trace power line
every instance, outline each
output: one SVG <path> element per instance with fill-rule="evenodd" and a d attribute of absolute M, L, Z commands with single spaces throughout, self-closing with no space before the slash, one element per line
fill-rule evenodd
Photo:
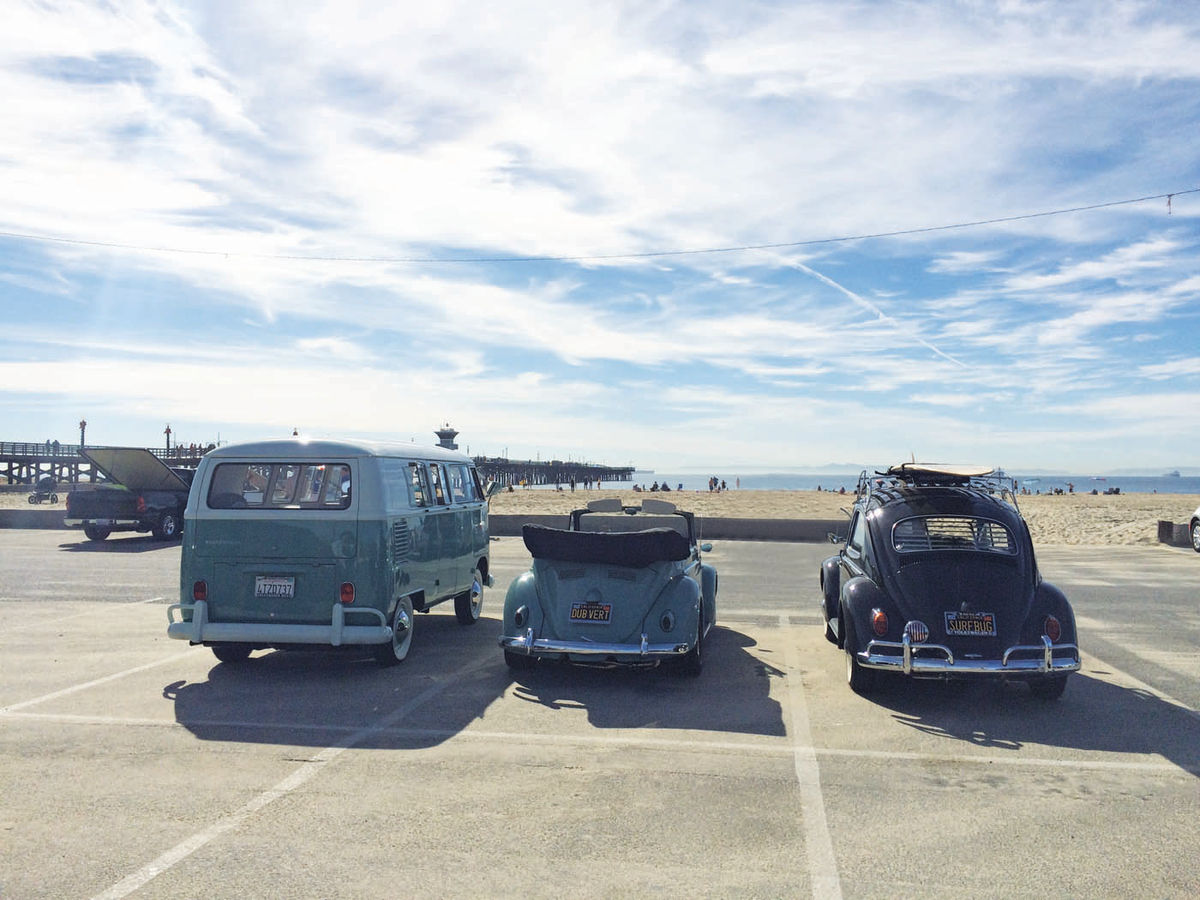
<path fill-rule="evenodd" d="M 156 246 L 66 238 L 46 235 L 0 231 L 0 237 L 42 242 L 139 251 L 286 261 L 431 264 L 561 262 L 595 262 L 628 259 L 639 259 L 794 248 L 906 236 L 979 227 L 1069 214 L 1166 199 L 1169 212 L 1174 197 L 1200 192 L 1200 187 L 1166 193 L 1045 211 L 940 225 L 861 234 L 783 242 L 686 249 L 662 250 L 613 254 L 477 257 L 368 257 L 280 254 L 261 254 Z"/>

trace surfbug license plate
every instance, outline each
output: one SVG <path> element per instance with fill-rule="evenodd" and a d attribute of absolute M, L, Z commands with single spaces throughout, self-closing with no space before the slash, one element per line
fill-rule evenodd
<path fill-rule="evenodd" d="M 982 612 L 945 612 L 945 619 L 946 634 L 954 636 L 973 636 L 990 637 L 996 635 L 995 614 Z"/>
<path fill-rule="evenodd" d="M 255 598 L 268 599 L 294 599 L 294 577 L 288 576 L 255 576 Z"/>
<path fill-rule="evenodd" d="M 611 621 L 612 603 L 580 602 L 572 604 L 570 611 L 570 620 L 574 622 L 598 624 L 606 624 Z"/>

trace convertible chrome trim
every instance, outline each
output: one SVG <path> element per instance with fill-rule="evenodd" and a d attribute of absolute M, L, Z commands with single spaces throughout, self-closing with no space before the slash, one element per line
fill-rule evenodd
<path fill-rule="evenodd" d="M 999 659 L 956 659 L 950 648 L 944 645 L 924 643 L 915 644 L 905 634 L 900 642 L 871 640 L 865 651 L 857 652 L 858 664 L 866 668 L 903 672 L 907 675 L 972 674 L 1064 674 L 1077 671 L 1082 667 L 1078 646 L 1073 643 L 1053 643 L 1044 635 L 1041 644 L 1015 645 L 1006 649 Z M 942 655 L 934 658 L 915 655 L 915 651 L 929 651 Z"/>
<path fill-rule="evenodd" d="M 692 647 L 688 641 L 669 643 L 650 643 L 645 632 L 641 636 L 639 644 L 626 644 L 583 641 L 568 641 L 545 638 L 535 639 L 533 629 L 529 628 L 520 636 L 500 636 L 499 645 L 506 650 L 532 655 L 547 653 L 561 653 L 592 656 L 610 656 L 614 655 L 635 656 L 643 658 L 672 657 L 686 654 Z"/>

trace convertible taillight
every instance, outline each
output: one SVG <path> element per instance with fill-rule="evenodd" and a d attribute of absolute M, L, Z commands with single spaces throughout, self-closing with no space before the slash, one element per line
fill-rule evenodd
<path fill-rule="evenodd" d="M 1061 639 L 1062 631 L 1060 621 L 1055 617 L 1051 615 L 1047 616 L 1043 624 L 1043 632 L 1053 643 L 1057 643 Z"/>
<path fill-rule="evenodd" d="M 887 633 L 888 627 L 888 619 L 886 614 L 881 610 L 877 608 L 872 610 L 871 619 L 872 629 L 876 635 L 882 637 Z"/>

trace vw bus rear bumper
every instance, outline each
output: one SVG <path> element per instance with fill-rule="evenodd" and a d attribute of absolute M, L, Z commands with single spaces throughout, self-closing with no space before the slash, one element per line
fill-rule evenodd
<path fill-rule="evenodd" d="M 384 613 L 371 608 L 347 609 L 339 603 L 332 606 L 330 624 L 238 623 L 216 623 L 209 621 L 208 602 L 202 600 L 187 604 L 173 604 L 168 607 L 168 637 L 188 641 L 194 644 L 221 643 L 252 643 L 270 646 L 281 644 L 368 645 L 383 644 L 391 641 L 393 636 L 391 627 L 387 625 Z M 379 624 L 346 624 L 347 615 L 377 619 Z M 184 612 L 191 612 L 191 621 L 184 621 Z"/>

